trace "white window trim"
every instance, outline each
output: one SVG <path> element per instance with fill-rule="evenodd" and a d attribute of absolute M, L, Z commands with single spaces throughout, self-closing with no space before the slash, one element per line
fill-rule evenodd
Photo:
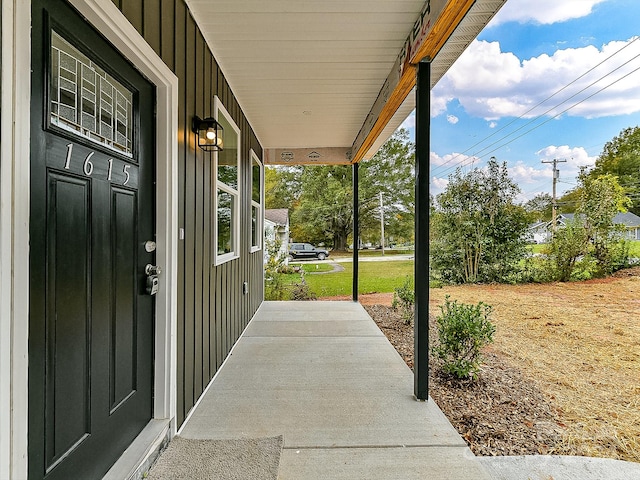
<path fill-rule="evenodd" d="M 253 235 L 251 235 L 250 248 L 250 252 L 253 253 L 263 249 L 264 241 L 264 211 L 263 207 L 264 203 L 264 167 L 263 163 L 253 149 L 250 149 L 250 160 L 251 182 L 251 195 L 250 193 L 252 211 L 249 218 L 250 226 L 249 230 L 251 233 L 251 224 L 254 206 L 258 208 L 258 230 L 257 235 L 259 239 L 259 245 L 253 245 Z M 260 203 L 253 201 L 253 165 L 254 159 L 260 167 Z"/>
<path fill-rule="evenodd" d="M 31 2 L 22 0 L 2 0 L 2 104 L 1 121 L 3 133 L 0 168 L 0 300 L 0 385 L 10 387 L 0 389 L 0 410 L 8 415 L 0 415 L 0 479 L 22 480 L 27 477 L 28 453 L 27 436 L 28 414 L 28 325 L 29 299 L 25 292 L 29 291 L 29 262 L 30 134 Z M 177 150 L 178 128 L 178 80 L 113 3 L 102 0 L 70 0 L 71 4 L 156 86 L 156 174 L 157 192 L 156 217 L 157 263 L 163 267 L 162 284 L 156 299 L 156 313 L 153 418 L 170 419 L 172 435 L 176 429 L 175 421 L 177 401 L 177 308 L 178 182 Z"/>
<path fill-rule="evenodd" d="M 221 113 L 231 126 L 238 139 L 236 164 L 238 174 L 237 183 L 238 185 L 237 190 L 223 183 L 218 181 L 218 153 L 216 152 L 214 158 L 215 181 L 214 184 L 214 207 L 215 217 L 214 226 L 215 266 L 219 265 L 240 257 L 240 218 L 241 214 L 240 210 L 241 186 L 241 153 L 242 149 L 241 140 L 241 131 L 227 110 L 222 103 L 218 96 L 214 96 L 214 117 L 218 122 Z M 232 225 L 233 231 L 232 235 L 233 243 L 232 253 L 218 254 L 218 191 L 219 189 L 232 195 L 233 199 L 233 211 Z M 223 140 L 229 134 L 229 132 L 223 132 Z"/>

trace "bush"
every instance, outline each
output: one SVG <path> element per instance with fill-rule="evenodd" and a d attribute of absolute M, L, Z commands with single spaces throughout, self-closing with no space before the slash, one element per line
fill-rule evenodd
<path fill-rule="evenodd" d="M 552 241 L 546 246 L 545 253 L 549 261 L 549 265 L 553 279 L 563 282 L 571 280 L 571 276 L 575 267 L 576 262 L 586 254 L 588 250 L 588 237 L 583 220 L 578 217 L 574 217 L 574 219 L 567 222 L 563 228 L 558 228 L 555 232 Z"/>
<path fill-rule="evenodd" d="M 601 276 L 597 260 L 591 255 L 586 255 L 575 262 L 575 263 L 569 279 L 571 281 L 582 281 L 589 280 L 593 278 Z"/>
<path fill-rule="evenodd" d="M 392 306 L 395 310 L 399 308 L 405 325 L 409 325 L 414 321 L 415 290 L 412 279 L 408 276 L 407 276 L 403 285 L 394 289 L 394 294 L 392 304 Z"/>
<path fill-rule="evenodd" d="M 291 299 L 297 301 L 314 300 L 318 299 L 316 295 L 309 287 L 304 278 L 304 273 L 302 273 L 300 282 L 293 284 L 291 291 Z"/>
<path fill-rule="evenodd" d="M 265 278 L 264 295 L 265 300 L 286 300 L 287 294 L 283 270 L 288 268 L 285 261 L 286 257 L 280 249 L 282 242 L 278 239 L 265 241 L 265 248 L 267 256 L 267 260 L 264 269 Z"/>
<path fill-rule="evenodd" d="M 518 270 L 508 277 L 508 282 L 513 284 L 528 283 L 544 283 L 553 281 L 553 265 L 552 265 L 545 254 L 537 256 L 531 256 L 524 259 Z"/>
<path fill-rule="evenodd" d="M 446 295 L 444 305 L 440 306 L 441 314 L 437 318 L 438 343 L 432 350 L 435 356 L 443 360 L 442 371 L 452 375 L 459 379 L 476 378 L 481 362 L 481 349 L 493 341 L 493 336 L 495 332 L 495 326 L 490 322 L 489 318 L 492 311 L 492 307 L 481 302 L 476 305 L 460 304 L 456 301 L 451 302 Z"/>

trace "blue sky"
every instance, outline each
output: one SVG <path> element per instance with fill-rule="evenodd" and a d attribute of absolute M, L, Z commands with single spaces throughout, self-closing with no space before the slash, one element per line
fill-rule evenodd
<path fill-rule="evenodd" d="M 436 194 L 444 190 L 449 175 L 458 167 L 483 166 L 491 156 L 507 163 L 511 176 L 523 190 L 519 200 L 525 201 L 542 192 L 550 193 L 552 186 L 551 165 L 541 163 L 554 158 L 567 161 L 560 164 L 559 194 L 574 187 L 579 168 L 592 166 L 605 144 L 625 128 L 640 125 L 640 0 L 508 0 L 503 8 L 432 90 L 431 161 L 431 191 Z M 412 114 L 403 124 L 413 134 L 415 119 Z"/>

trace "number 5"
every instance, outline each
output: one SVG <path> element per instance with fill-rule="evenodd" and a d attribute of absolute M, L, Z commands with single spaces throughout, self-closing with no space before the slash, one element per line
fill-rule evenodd
<path fill-rule="evenodd" d="M 124 175 L 125 173 L 126 178 L 123 184 L 123 185 L 127 185 L 130 179 L 129 168 L 130 170 L 130 165 L 124 165 L 123 170 Z"/>

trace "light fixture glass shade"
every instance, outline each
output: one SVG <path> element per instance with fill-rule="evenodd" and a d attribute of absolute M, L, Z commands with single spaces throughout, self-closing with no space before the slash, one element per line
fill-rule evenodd
<path fill-rule="evenodd" d="M 192 129 L 197 136 L 197 143 L 199 147 L 205 151 L 221 151 L 223 148 L 223 128 L 216 120 L 211 117 L 200 119 L 199 117 L 195 116 L 192 123 Z"/>

